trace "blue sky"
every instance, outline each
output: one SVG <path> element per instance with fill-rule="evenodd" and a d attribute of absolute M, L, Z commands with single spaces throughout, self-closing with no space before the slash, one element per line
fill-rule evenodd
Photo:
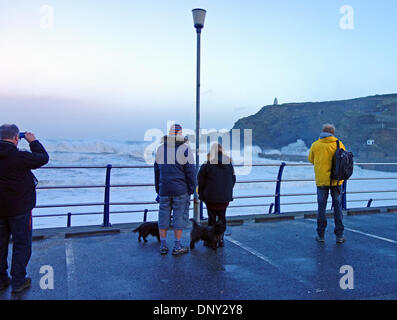
<path fill-rule="evenodd" d="M 397 43 L 394 41 L 397 30 L 397 22 L 394 18 L 397 2 L 393 0 L 362 0 L 340 1 L 292 0 L 274 1 L 212 0 L 208 1 L 186 0 L 72 1 L 0 0 L 0 106 L 2 113 L 2 122 L 11 122 L 47 138 L 78 138 L 83 136 L 101 139 L 142 140 L 146 130 L 153 128 L 166 129 L 167 120 L 174 120 L 191 129 L 195 126 L 195 66 L 196 41 L 191 9 L 201 7 L 208 11 L 202 36 L 201 123 L 203 128 L 212 129 L 231 128 L 238 118 L 255 113 L 264 105 L 271 104 L 276 96 L 280 103 L 293 102 L 335 100 L 396 92 L 395 81 Z M 350 5 L 354 10 L 354 30 L 342 30 L 338 23 L 343 15 L 339 11 L 343 5 Z M 40 24 L 44 14 L 39 11 L 43 5 L 50 5 L 54 9 L 53 29 L 43 29 Z"/>

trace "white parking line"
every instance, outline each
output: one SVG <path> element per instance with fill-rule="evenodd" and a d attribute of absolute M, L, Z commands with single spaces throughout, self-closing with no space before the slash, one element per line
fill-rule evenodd
<path fill-rule="evenodd" d="M 71 297 L 71 294 L 76 290 L 77 286 L 76 280 L 75 277 L 75 266 L 73 248 L 71 239 L 65 239 L 65 244 L 66 264 L 67 280 L 68 288 L 67 293 L 68 291 L 68 299 L 72 298 Z"/>
<path fill-rule="evenodd" d="M 273 266 L 274 267 L 280 270 L 280 267 L 274 263 L 268 258 L 262 254 L 251 248 L 245 245 L 238 241 L 233 239 L 230 237 L 225 237 L 225 239 L 235 244 L 241 248 L 256 256 L 257 257 Z"/>
<path fill-rule="evenodd" d="M 260 259 L 264 261 L 274 267 L 278 270 L 283 273 L 287 273 L 286 272 L 282 270 L 280 266 L 279 266 L 267 257 L 262 254 L 259 252 L 249 247 L 234 239 L 229 236 L 225 236 L 225 239 L 231 242 L 250 253 Z M 310 286 L 311 284 L 301 279 L 295 277 L 291 277 L 294 279 L 307 286 Z M 288 273 L 290 277 L 291 275 L 292 274 Z"/>
<path fill-rule="evenodd" d="M 366 236 L 381 240 L 386 241 L 390 243 L 392 243 L 397 244 L 397 241 L 390 239 L 382 237 L 367 233 L 361 231 L 348 228 L 345 228 L 345 230 L 349 230 L 348 231 L 364 235 L 366 235 Z"/>
<path fill-rule="evenodd" d="M 382 240 L 391 243 L 397 244 L 397 241 L 390 239 L 382 237 L 372 234 L 353 229 L 347 228 L 345 227 L 344 229 L 351 232 L 364 235 L 366 236 L 380 240 Z M 305 220 L 313 222 L 317 222 L 316 220 L 312 219 L 305 219 Z"/>

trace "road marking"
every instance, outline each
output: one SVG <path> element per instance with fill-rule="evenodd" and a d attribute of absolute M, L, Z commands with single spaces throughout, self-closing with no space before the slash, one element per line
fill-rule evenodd
<path fill-rule="evenodd" d="M 225 236 L 225 239 L 231 242 L 250 253 L 260 259 L 271 265 L 281 272 L 285 273 L 280 266 L 279 266 L 267 257 L 262 254 L 259 252 L 251 248 L 232 238 L 228 236 Z M 298 278 L 294 277 L 291 276 L 291 273 L 287 273 L 289 276 L 301 283 L 305 285 L 310 287 L 311 285 L 310 283 Z"/>
<path fill-rule="evenodd" d="M 233 243 L 243 249 L 254 255 L 264 261 L 268 263 L 274 267 L 280 270 L 280 267 L 274 263 L 268 258 L 262 254 L 251 248 L 245 245 L 238 241 L 233 239 L 230 237 L 225 237 L 227 240 Z"/>
<path fill-rule="evenodd" d="M 363 231 L 347 228 L 345 227 L 344 229 L 351 232 L 361 234 L 370 237 L 380 240 L 382 240 L 391 243 L 397 244 L 397 241 L 390 239 L 378 236 L 373 234 L 362 232 Z M 312 222 L 317 222 L 316 220 L 312 219 L 305 219 Z"/>
<path fill-rule="evenodd" d="M 77 287 L 77 283 L 75 277 L 75 268 L 74 255 L 73 250 L 72 239 L 65 239 L 65 244 L 66 264 L 67 279 L 68 289 L 68 299 L 70 299 L 72 292 L 74 292 L 75 291 Z"/>
<path fill-rule="evenodd" d="M 396 244 L 397 244 L 397 241 L 390 239 L 382 237 L 367 233 L 361 231 L 348 228 L 345 228 L 345 230 L 349 230 L 348 231 L 364 235 L 366 235 L 366 236 L 381 240 Z"/>

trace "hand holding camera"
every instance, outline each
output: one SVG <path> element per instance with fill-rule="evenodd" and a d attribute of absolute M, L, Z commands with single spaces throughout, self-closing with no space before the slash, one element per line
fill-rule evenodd
<path fill-rule="evenodd" d="M 25 138 L 28 142 L 29 143 L 30 143 L 36 140 L 36 138 L 34 134 L 30 132 L 20 132 L 19 135 L 19 139 Z"/>

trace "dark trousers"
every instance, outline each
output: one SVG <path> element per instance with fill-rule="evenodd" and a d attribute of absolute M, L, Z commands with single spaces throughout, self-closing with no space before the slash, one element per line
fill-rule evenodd
<path fill-rule="evenodd" d="M 218 221 L 220 221 L 226 225 L 226 209 L 220 210 L 215 210 L 207 208 L 208 218 L 208 226 L 212 226 L 213 225 Z"/>
<path fill-rule="evenodd" d="M 207 206 L 208 220 L 208 226 L 210 226 L 214 225 L 217 221 L 221 221 L 226 227 L 226 209 L 218 210 L 209 209 Z M 222 234 L 220 238 L 223 240 L 224 234 Z"/>
<path fill-rule="evenodd" d="M 26 273 L 26 268 L 31 257 L 32 239 L 31 212 L 27 214 L 10 217 L 0 217 L 0 281 L 4 281 L 8 275 L 7 273 L 8 265 L 7 261 L 10 236 L 12 236 L 13 248 L 12 247 L 11 283 L 12 287 L 16 288 L 24 284 Z"/>
<path fill-rule="evenodd" d="M 343 222 L 342 205 L 342 191 L 340 186 L 336 187 L 323 186 L 325 187 L 317 187 L 318 214 L 317 217 L 317 232 L 320 237 L 324 236 L 325 230 L 327 226 L 326 209 L 329 192 L 331 193 L 332 201 L 334 212 L 334 217 L 335 227 L 334 232 L 337 237 L 343 236 L 344 228 Z"/>

